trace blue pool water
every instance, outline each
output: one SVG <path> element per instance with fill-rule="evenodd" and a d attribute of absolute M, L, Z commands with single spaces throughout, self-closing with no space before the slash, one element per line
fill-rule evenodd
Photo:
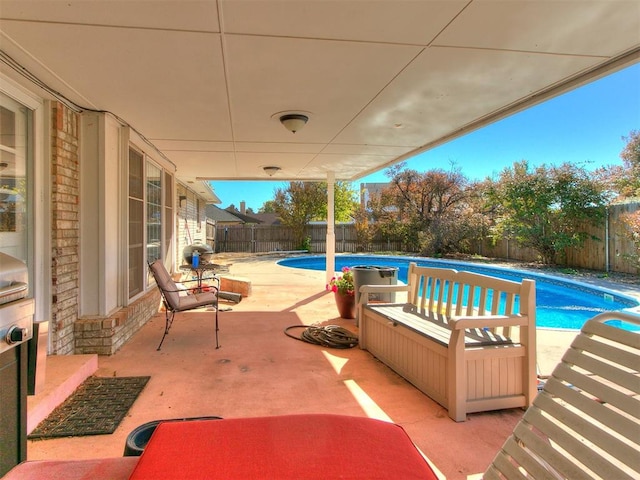
<path fill-rule="evenodd" d="M 406 282 L 409 263 L 414 261 L 419 265 L 470 271 L 516 281 L 528 278 L 536 280 L 537 327 L 580 330 L 585 321 L 602 312 L 618 310 L 638 306 L 640 302 L 634 299 L 609 290 L 600 289 L 580 283 L 546 275 L 499 267 L 491 267 L 472 263 L 410 257 L 363 255 L 337 255 L 336 260 L 336 271 L 340 271 L 345 266 L 351 267 L 362 265 L 385 267 L 398 267 L 398 281 Z M 325 255 L 296 257 L 280 260 L 279 264 L 287 267 L 317 270 L 324 270 L 326 266 Z M 622 328 L 639 329 L 626 323 Z"/>

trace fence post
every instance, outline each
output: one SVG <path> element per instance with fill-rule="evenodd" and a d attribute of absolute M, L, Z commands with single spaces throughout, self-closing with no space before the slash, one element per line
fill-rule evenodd
<path fill-rule="evenodd" d="M 610 257 L 609 259 L 610 251 L 609 216 L 609 207 L 605 205 L 605 272 L 609 274 L 610 268 Z"/>
<path fill-rule="evenodd" d="M 255 232 L 255 224 L 251 224 L 250 228 L 251 236 L 251 245 L 250 250 L 252 253 L 256 253 L 256 249 Z"/>

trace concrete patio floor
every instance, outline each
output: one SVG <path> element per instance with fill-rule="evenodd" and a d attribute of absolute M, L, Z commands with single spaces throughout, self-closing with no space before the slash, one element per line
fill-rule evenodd
<path fill-rule="evenodd" d="M 137 426 L 151 420 L 215 415 L 226 418 L 304 413 L 334 413 L 385 419 L 402 425 L 417 446 L 447 479 L 469 479 L 484 471 L 524 412 L 517 409 L 469 415 L 467 422 L 457 423 L 449 418 L 445 410 L 367 353 L 359 349 L 328 349 L 291 339 L 282 332 L 290 325 L 336 324 L 357 332 L 354 320 L 339 319 L 332 294 L 325 291 L 324 273 L 277 266 L 273 257 L 230 258 L 226 260 L 216 257 L 218 263 L 230 263 L 231 275 L 247 278 L 252 283 L 252 294 L 230 310 L 220 313 L 220 349 L 215 349 L 213 314 L 206 311 L 179 314 L 160 352 L 155 351 L 164 327 L 164 313 L 156 314 L 115 356 L 99 357 L 97 376 L 151 376 L 150 381 L 114 434 L 109 435 L 28 441 L 28 459 L 79 459 L 122 456 L 127 434 Z M 538 334 L 538 360 L 540 373 L 549 374 L 576 333 L 540 330 Z M 336 462 L 349 461 L 349 444 L 336 454 Z"/>

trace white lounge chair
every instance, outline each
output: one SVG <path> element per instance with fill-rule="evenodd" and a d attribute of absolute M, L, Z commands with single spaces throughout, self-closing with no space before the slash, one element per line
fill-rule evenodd
<path fill-rule="evenodd" d="M 587 321 L 542 389 L 484 475 L 484 479 L 604 479 L 640 479 L 640 332 L 621 329 L 615 324 L 623 321 L 640 327 L 640 313 L 622 312 L 606 312 Z"/>

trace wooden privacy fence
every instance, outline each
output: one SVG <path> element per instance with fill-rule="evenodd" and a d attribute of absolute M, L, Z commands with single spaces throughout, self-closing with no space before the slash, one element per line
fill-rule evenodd
<path fill-rule="evenodd" d="M 293 240 L 293 232 L 291 228 L 280 225 L 262 225 L 251 224 L 247 225 L 217 226 L 215 236 L 215 252 L 234 252 L 257 253 L 298 250 L 302 247 Z M 338 224 L 334 228 L 336 248 L 337 253 L 347 253 L 383 251 L 403 251 L 403 245 L 401 241 L 376 238 L 367 245 L 358 245 L 355 226 L 351 224 Z M 327 225 L 320 224 L 318 225 L 308 225 L 306 234 L 310 240 L 309 252 L 314 253 L 326 253 L 326 243 Z"/>
<path fill-rule="evenodd" d="M 600 225 L 583 227 L 593 237 L 588 239 L 582 249 L 566 249 L 566 267 L 583 268 L 636 274 L 639 270 L 628 257 L 640 254 L 636 246 L 626 233 L 621 220 L 621 215 L 640 211 L 640 202 L 610 206 L 606 219 Z M 215 252 L 234 252 L 257 253 L 298 250 L 302 247 L 294 242 L 292 229 L 281 225 L 251 225 L 217 226 L 215 230 Z M 350 253 L 390 251 L 406 251 L 405 244 L 398 238 L 384 238 L 380 235 L 375 236 L 368 244 L 360 244 L 357 240 L 355 224 L 337 224 L 335 228 L 336 253 Z M 532 249 L 519 247 L 516 242 L 505 238 L 495 244 L 488 239 L 476 247 L 475 251 L 465 252 L 490 257 L 526 261 L 536 261 L 539 255 Z M 310 239 L 310 253 L 326 253 L 326 225 L 319 224 L 307 226 L 307 235 Z"/>
<path fill-rule="evenodd" d="M 629 260 L 629 256 L 640 254 L 636 246 L 629 237 L 621 220 L 622 216 L 640 210 L 640 201 L 623 204 L 613 205 L 609 207 L 607 214 L 601 225 L 594 226 L 585 224 L 579 228 L 591 235 L 584 243 L 582 248 L 578 249 L 573 248 L 565 250 L 566 266 L 569 267 L 637 274 L 639 269 Z M 538 260 L 538 254 L 532 249 L 519 247 L 516 242 L 505 238 L 493 245 L 491 241 L 487 239 L 479 246 L 476 253 L 489 257 L 510 259 L 526 261 L 534 261 Z M 557 261 L 563 261 L 559 254 Z"/>
<path fill-rule="evenodd" d="M 640 209 L 640 202 L 631 203 L 612 206 L 609 210 L 603 226 L 599 228 L 585 227 L 590 234 L 597 238 L 601 238 L 602 242 L 590 239 L 586 241 L 583 249 L 579 250 L 573 249 L 566 252 L 568 264 L 576 267 L 637 274 L 638 270 L 628 258 L 633 255 L 638 256 L 640 252 L 629 236 L 621 220 L 622 215 L 634 213 Z"/>

